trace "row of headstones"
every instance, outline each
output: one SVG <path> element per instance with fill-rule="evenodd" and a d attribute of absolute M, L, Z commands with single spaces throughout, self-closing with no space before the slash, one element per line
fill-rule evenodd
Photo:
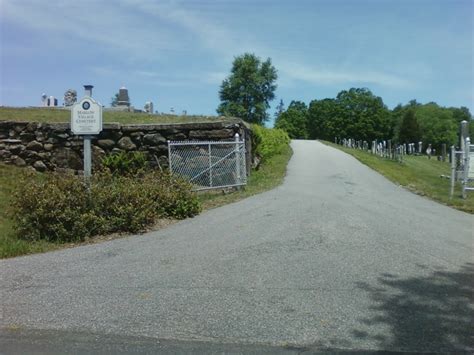
<path fill-rule="evenodd" d="M 336 138 L 334 143 L 340 144 L 347 148 L 358 149 L 371 152 L 372 154 L 387 158 L 401 160 L 404 155 L 419 155 L 423 154 L 423 142 L 399 144 L 392 146 L 391 140 L 375 141 L 377 140 L 372 141 L 369 149 L 369 144 L 366 140 L 345 139 L 339 140 Z M 431 147 L 430 143 L 426 150 L 426 154 L 429 158 L 436 155 L 436 150 Z M 442 154 L 438 159 L 445 161 L 446 159 L 446 145 L 443 145 Z"/>
<path fill-rule="evenodd" d="M 334 143 L 339 144 L 349 148 L 365 150 L 382 157 L 401 160 L 402 155 L 423 155 L 423 142 L 399 144 L 394 146 L 392 146 L 391 140 L 375 141 L 377 140 L 372 141 L 369 148 L 369 143 L 366 141 L 350 139 L 345 139 L 339 140 L 336 138 Z M 438 156 L 438 160 L 446 161 L 448 155 L 447 152 L 446 144 L 442 144 L 442 149 L 441 156 Z M 429 144 L 425 152 L 428 157 L 436 156 L 436 150 Z M 449 156 L 450 162 L 452 158 Z"/>

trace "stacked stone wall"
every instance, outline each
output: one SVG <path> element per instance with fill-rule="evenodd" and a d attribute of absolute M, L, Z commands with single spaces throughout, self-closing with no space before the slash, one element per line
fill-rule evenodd
<path fill-rule="evenodd" d="M 244 122 L 237 119 L 225 121 L 202 123 L 158 124 L 122 124 L 114 123 L 104 124 L 102 132 L 92 138 L 93 166 L 97 166 L 105 155 L 122 151 L 143 151 L 151 165 L 160 165 L 165 168 L 168 164 L 168 141 L 197 140 L 201 141 L 206 140 L 214 141 L 233 140 L 236 133 L 245 138 L 246 142 L 248 168 L 251 162 L 250 131 Z M 47 123 L 0 121 L 0 161 L 19 166 L 30 166 L 39 171 L 52 171 L 65 169 L 79 171 L 83 170 L 83 137 L 72 134 L 69 123 Z"/>

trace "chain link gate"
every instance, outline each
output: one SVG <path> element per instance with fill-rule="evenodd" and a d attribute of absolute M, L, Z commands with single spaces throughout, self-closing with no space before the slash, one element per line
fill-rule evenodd
<path fill-rule="evenodd" d="M 237 133 L 234 141 L 168 141 L 169 168 L 171 172 L 182 176 L 188 179 L 194 186 L 194 191 L 202 190 L 246 185 L 247 181 L 245 151 L 245 142 L 239 140 L 239 136 Z"/>

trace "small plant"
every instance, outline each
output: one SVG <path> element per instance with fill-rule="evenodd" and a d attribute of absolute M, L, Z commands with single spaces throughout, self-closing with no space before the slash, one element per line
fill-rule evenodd
<path fill-rule="evenodd" d="M 142 152 L 135 151 L 133 152 L 128 152 L 120 151 L 122 152 L 112 154 L 105 156 L 102 160 L 102 167 L 108 170 L 112 173 L 116 175 L 136 175 L 144 172 L 148 167 L 148 163 L 145 154 Z"/>

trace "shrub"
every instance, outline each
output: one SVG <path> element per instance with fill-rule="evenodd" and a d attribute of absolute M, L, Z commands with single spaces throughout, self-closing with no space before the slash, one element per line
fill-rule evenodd
<path fill-rule="evenodd" d="M 24 187 L 13 194 L 13 217 L 18 235 L 23 238 L 33 240 L 42 239 L 50 241 L 58 241 L 67 242 L 80 240 L 101 232 L 103 225 L 103 220 L 92 211 L 89 206 L 89 197 L 86 187 L 78 177 L 70 175 L 47 174 L 41 181 L 29 179 L 19 185 Z"/>
<path fill-rule="evenodd" d="M 290 142 L 290 138 L 286 132 L 280 129 L 269 129 L 255 124 L 251 126 L 252 134 L 252 145 L 254 154 L 261 158 L 263 162 L 264 161 L 273 156 L 283 153 L 288 146 Z"/>
<path fill-rule="evenodd" d="M 43 180 L 30 179 L 28 183 L 22 184 L 23 188 L 15 192 L 13 198 L 13 219 L 19 237 L 32 240 L 44 240 L 62 242 L 78 241 L 95 235 L 116 232 L 135 232 L 142 231 L 159 217 L 170 217 L 180 219 L 193 216 L 199 213 L 201 208 L 198 198 L 191 190 L 190 184 L 184 180 L 168 174 L 157 172 L 150 172 L 142 176 L 132 175 L 121 176 L 106 171 L 96 174 L 91 180 L 90 191 L 88 191 L 81 178 L 73 175 L 61 175 L 54 173 L 45 174 Z"/>
<path fill-rule="evenodd" d="M 144 172 L 148 168 L 148 163 L 145 154 L 142 152 L 137 151 L 131 152 L 123 152 L 115 153 L 111 154 L 104 157 L 101 162 L 103 168 L 105 168 L 114 174 L 119 175 L 136 175 Z"/>

